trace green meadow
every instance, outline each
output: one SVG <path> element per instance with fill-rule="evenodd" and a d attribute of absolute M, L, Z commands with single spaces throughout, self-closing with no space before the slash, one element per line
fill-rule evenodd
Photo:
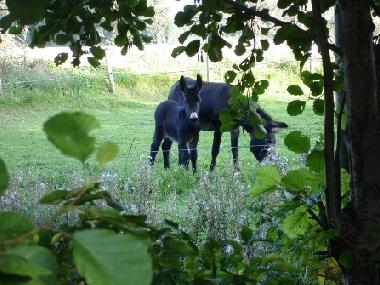
<path fill-rule="evenodd" d="M 150 215 L 151 219 L 160 223 L 160 219 L 167 218 L 186 222 L 188 213 L 184 210 L 191 203 L 192 196 L 203 197 L 204 201 L 211 201 L 207 186 L 217 199 L 234 200 L 238 187 L 241 194 L 241 207 L 245 209 L 247 204 L 251 203 L 250 192 L 259 164 L 249 150 L 249 134 L 241 132 L 239 143 L 240 171 L 236 172 L 233 168 L 229 133 L 224 134 L 215 174 L 208 171 L 211 154 L 213 132 L 201 132 L 199 147 L 198 173 L 194 174 L 177 166 L 177 146 L 173 144 L 171 156 L 172 169 L 164 171 L 161 152 L 154 167 L 147 166 L 147 162 L 153 131 L 153 114 L 158 102 L 165 100 L 172 84 L 179 78 L 180 74 L 135 75 L 121 70 L 115 73 L 115 93 L 111 94 L 108 90 L 107 75 L 104 69 L 81 68 L 77 69 L 57 68 L 42 62 L 37 62 L 33 65 L 8 63 L 13 69 L 3 78 L 6 83 L 35 80 L 18 84 L 5 84 L 4 89 L 0 96 L 0 156 L 5 162 L 12 176 L 10 192 L 17 196 L 19 209 L 12 202 L 0 204 L 4 208 L 16 208 L 21 211 L 30 212 L 37 222 L 51 211 L 38 204 L 38 198 L 47 191 L 55 189 L 69 189 L 89 177 L 102 180 L 104 188 L 114 193 L 117 198 L 127 205 L 132 205 L 130 211 Z M 284 144 L 284 138 L 290 131 L 299 130 L 308 135 L 314 144 L 319 138 L 322 127 L 322 119 L 314 114 L 309 104 L 301 116 L 290 117 L 286 111 L 287 104 L 295 98 L 286 92 L 287 85 L 299 83 L 297 67 L 291 63 L 258 65 L 255 73 L 256 79 L 267 79 L 270 83 L 267 93 L 260 97 L 260 104 L 273 118 L 286 122 L 289 126 L 288 130 L 280 131 L 277 136 L 276 154 L 270 163 L 278 166 L 285 171 L 300 165 L 303 158 L 289 151 Z M 110 141 L 118 144 L 119 152 L 116 158 L 103 169 L 96 169 L 93 157 L 84 165 L 77 161 L 60 153 L 47 139 L 43 131 L 43 124 L 50 116 L 65 111 L 81 111 L 95 116 L 102 126 L 93 133 L 99 143 Z M 212 79 L 222 81 L 221 74 L 214 73 Z M 223 187 L 231 194 L 221 193 Z M 233 222 L 234 227 L 239 227 L 239 223 Z M 226 219 L 234 219 L 232 214 Z M 223 211 L 232 211 L 226 203 L 228 209 Z M 150 206 L 153 200 L 156 206 Z M 203 234 L 209 230 L 202 229 Z"/>

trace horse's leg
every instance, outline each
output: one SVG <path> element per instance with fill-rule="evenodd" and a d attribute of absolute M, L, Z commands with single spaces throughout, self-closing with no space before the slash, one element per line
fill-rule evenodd
<path fill-rule="evenodd" d="M 166 169 L 170 167 L 170 149 L 172 144 L 172 140 L 171 139 L 166 137 L 163 142 L 162 145 L 162 149 L 164 161 L 164 168 L 166 168 Z"/>
<path fill-rule="evenodd" d="M 183 166 L 187 169 L 188 168 L 189 154 L 189 153 L 186 141 L 180 140 L 178 145 L 179 151 L 179 164 Z"/>
<path fill-rule="evenodd" d="M 238 153 L 239 149 L 238 148 L 239 132 L 239 128 L 235 128 L 231 130 L 231 148 L 233 159 L 233 163 L 236 170 L 238 170 L 239 169 L 238 164 Z"/>
<path fill-rule="evenodd" d="M 191 141 L 189 144 L 190 150 L 190 156 L 192 164 L 193 172 L 196 172 L 197 170 L 197 157 L 198 159 L 197 147 L 199 139 L 199 134 L 197 134 Z"/>
<path fill-rule="evenodd" d="M 154 133 L 153 137 L 153 141 L 151 145 L 150 154 L 150 163 L 153 164 L 154 164 L 157 153 L 158 155 L 159 147 L 164 137 L 162 128 L 158 125 L 156 124 Z"/>
<path fill-rule="evenodd" d="M 214 131 L 214 136 L 212 148 L 212 157 L 210 167 L 210 171 L 212 171 L 215 169 L 216 163 L 216 158 L 219 153 L 220 148 L 221 138 L 222 135 L 219 129 L 219 128 Z"/>

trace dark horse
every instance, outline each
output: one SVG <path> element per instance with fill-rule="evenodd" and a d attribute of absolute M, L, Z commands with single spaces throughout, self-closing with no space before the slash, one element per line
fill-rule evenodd
<path fill-rule="evenodd" d="M 204 82 L 200 95 L 201 100 L 199 113 L 200 127 L 202 131 L 214 131 L 214 136 L 212 150 L 212 157 L 210 166 L 210 170 L 214 170 L 216 163 L 216 158 L 219 152 L 222 134 L 220 130 L 221 123 L 219 119 L 219 115 L 221 110 L 230 108 L 228 101 L 230 97 L 229 91 L 232 86 L 226 83 Z M 250 151 L 253 153 L 257 160 L 261 162 L 267 156 L 270 145 L 275 144 L 275 133 L 279 128 L 287 128 L 289 126 L 285 123 L 273 120 L 271 116 L 262 109 L 258 107 L 257 112 L 265 121 L 264 127 L 267 133 L 265 139 L 259 139 L 255 137 L 252 126 L 246 122 L 243 122 L 239 125 L 236 125 L 231 131 L 231 148 L 233 157 L 233 161 L 236 167 L 238 163 L 238 149 L 239 127 L 240 126 L 249 133 L 251 137 L 250 146 Z M 181 88 L 182 83 L 177 81 L 172 87 L 168 95 L 168 99 L 184 104 Z M 185 78 L 187 84 L 194 84 L 195 81 L 189 78 Z"/>
<path fill-rule="evenodd" d="M 200 91 L 202 87 L 202 78 L 197 74 L 197 81 L 192 80 L 192 84 L 188 85 L 182 75 L 179 81 L 179 92 L 180 102 L 171 100 L 164 101 L 159 104 L 154 114 L 155 124 L 155 129 L 150 153 L 151 163 L 154 163 L 160 145 L 163 139 L 162 148 L 165 168 L 169 168 L 170 164 L 169 160 L 170 150 L 173 140 L 178 143 L 179 155 L 179 164 L 188 167 L 189 157 L 189 152 L 193 169 L 196 172 L 197 150 L 197 146 L 199 138 L 200 124 L 199 120 L 200 100 Z"/>

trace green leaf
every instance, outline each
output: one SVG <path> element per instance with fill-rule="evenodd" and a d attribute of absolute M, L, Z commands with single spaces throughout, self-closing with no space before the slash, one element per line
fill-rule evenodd
<path fill-rule="evenodd" d="M 186 53 L 188 57 L 191 57 L 198 53 L 200 45 L 200 40 L 195 40 L 191 41 L 187 46 L 186 49 Z"/>
<path fill-rule="evenodd" d="M 187 31 L 183 33 L 178 37 L 178 41 L 182 44 L 184 43 L 191 33 L 191 31 Z"/>
<path fill-rule="evenodd" d="M 47 7 L 51 2 L 48 0 L 6 0 L 5 2 L 9 11 L 11 16 L 15 19 L 19 20 L 23 24 L 32 24 L 42 19 L 45 13 Z"/>
<path fill-rule="evenodd" d="M 8 31 L 9 34 L 18 35 L 16 34 L 21 34 L 23 30 L 23 27 L 21 26 L 11 26 Z"/>
<path fill-rule="evenodd" d="M 313 224 L 314 222 L 310 219 L 309 215 L 306 210 L 306 206 L 303 205 L 297 208 L 296 208 L 294 212 L 290 214 L 284 219 L 281 227 L 285 234 L 291 238 L 296 238 L 301 235 L 305 234 L 305 233 L 309 226 Z"/>
<path fill-rule="evenodd" d="M 135 7 L 139 4 L 139 0 L 130 0 L 126 1 L 126 2 L 130 8 L 134 8 Z"/>
<path fill-rule="evenodd" d="M 0 159 L 0 196 L 2 196 L 5 192 L 5 191 L 8 186 L 10 178 L 5 164 L 3 160 Z"/>
<path fill-rule="evenodd" d="M 152 276 L 152 263 L 147 251 L 147 247 L 144 241 L 136 237 L 131 235 L 115 233 L 112 230 L 98 229 L 92 230 L 84 230 L 75 233 L 73 237 L 74 244 L 73 249 L 73 254 L 74 262 L 78 270 L 79 274 L 85 278 L 89 285 L 133 285 L 137 284 L 146 285 L 151 284 Z"/>
<path fill-rule="evenodd" d="M 181 54 L 182 53 L 186 51 L 186 46 L 180 46 L 175 48 L 174 48 L 171 54 L 172 57 L 174 58 Z"/>
<path fill-rule="evenodd" d="M 96 158 L 97 158 L 97 160 L 101 166 L 105 165 L 107 163 L 112 160 L 117 156 L 118 150 L 118 146 L 115 144 L 111 142 L 107 142 L 105 143 L 104 143 L 99 147 Z"/>
<path fill-rule="evenodd" d="M 307 165 L 311 171 L 320 172 L 324 169 L 324 155 L 323 151 L 314 149 L 307 157 Z"/>
<path fill-rule="evenodd" d="M 246 50 L 245 46 L 241 43 L 240 43 L 235 47 L 234 51 L 237 56 L 239 56 L 243 55 L 246 51 Z"/>
<path fill-rule="evenodd" d="M 242 78 L 242 80 L 244 87 L 248 88 L 253 86 L 255 82 L 255 78 L 252 72 L 250 71 L 246 73 L 245 73 Z"/>
<path fill-rule="evenodd" d="M 322 75 L 318 73 L 312 73 L 306 70 L 301 73 L 301 78 L 304 84 L 309 87 L 312 91 L 313 95 L 316 96 L 322 93 L 324 83 L 323 79 L 323 75 Z"/>
<path fill-rule="evenodd" d="M 265 51 L 269 49 L 269 42 L 266 40 L 261 40 L 261 48 Z"/>
<path fill-rule="evenodd" d="M 234 118 L 232 114 L 230 109 L 221 109 L 219 113 L 219 118 L 221 122 L 220 131 L 222 132 L 226 132 L 231 130 L 235 125 Z"/>
<path fill-rule="evenodd" d="M 295 101 L 289 102 L 287 108 L 287 113 L 291 116 L 296 116 L 300 114 L 304 111 L 306 105 L 306 101 L 296 100 Z"/>
<path fill-rule="evenodd" d="M 42 204 L 47 204 L 51 205 L 58 204 L 62 201 L 66 199 L 70 193 L 69 191 L 63 190 L 53 190 L 55 191 L 51 191 L 44 195 L 39 201 Z"/>
<path fill-rule="evenodd" d="M 0 212 L 0 242 L 8 240 L 12 240 L 20 236 L 33 231 L 34 227 L 33 222 L 27 217 L 19 213 L 15 212 Z"/>
<path fill-rule="evenodd" d="M 150 7 L 147 7 L 143 10 L 139 11 L 138 15 L 141 16 L 150 18 L 154 16 L 155 14 L 154 8 L 152 6 L 148 6 Z M 140 0 L 139 3 L 143 3 L 145 2 Z"/>
<path fill-rule="evenodd" d="M 177 27 L 182 27 L 185 25 L 189 25 L 192 23 L 192 19 L 198 11 L 198 8 L 194 5 L 187 5 L 184 7 L 184 11 L 181 11 L 177 13 L 174 19 L 174 22 Z"/>
<path fill-rule="evenodd" d="M 226 46 L 230 47 L 230 44 L 225 40 L 217 33 L 211 33 L 213 34 L 209 34 L 208 40 L 209 38 L 208 44 L 203 46 L 204 49 L 207 53 L 209 57 L 210 61 L 215 62 L 221 61 L 223 57 L 222 52 L 222 48 Z"/>
<path fill-rule="evenodd" d="M 94 57 L 87 57 L 88 62 L 92 65 L 90 66 L 97 67 L 101 64 L 100 63 L 98 59 Z"/>
<path fill-rule="evenodd" d="M 50 142 L 54 144 L 62 153 L 84 161 L 94 152 L 95 146 L 95 138 L 90 136 L 89 137 L 89 132 L 100 127 L 99 123 L 94 117 L 84 113 L 78 112 L 71 113 L 63 112 L 52 117 L 45 122 L 44 126 L 44 130 Z"/>
<path fill-rule="evenodd" d="M 35 265 L 30 262 L 25 258 L 21 256 L 13 254 L 2 254 L 0 261 L 0 272 L 6 274 L 12 275 L 16 275 L 30 277 L 34 277 L 42 275 L 49 275 L 53 272 L 47 269 L 37 265 Z"/>
<path fill-rule="evenodd" d="M 242 231 L 241 229 L 240 236 L 241 236 L 243 241 L 246 243 L 247 243 L 251 240 L 253 233 L 253 231 L 247 226 L 243 226 Z"/>
<path fill-rule="evenodd" d="M 338 262 L 338 263 L 344 267 L 344 268 L 349 269 L 352 267 L 353 263 L 353 255 L 352 251 L 344 251 L 340 256 Z"/>
<path fill-rule="evenodd" d="M 92 46 L 90 49 L 91 54 L 97 59 L 99 60 L 103 58 L 104 58 L 105 54 L 105 50 L 104 50 L 100 47 L 96 46 Z"/>
<path fill-rule="evenodd" d="M 256 197 L 264 193 L 269 192 L 275 191 L 277 186 L 279 185 L 281 180 L 281 176 L 277 168 L 273 166 L 262 166 L 264 167 L 260 167 L 256 174 L 256 178 L 254 184 L 252 188 L 252 193 L 254 197 Z"/>
<path fill-rule="evenodd" d="M 277 8 L 283 9 L 287 8 L 292 2 L 292 0 L 278 0 L 277 6 L 279 7 Z"/>
<path fill-rule="evenodd" d="M 350 191 L 350 183 L 351 179 L 349 174 L 348 174 L 346 170 L 342 169 L 341 174 L 341 182 L 342 194 L 343 196 L 349 193 Z"/>
<path fill-rule="evenodd" d="M 285 145 L 289 148 L 288 149 L 298 154 L 306 153 L 309 151 L 310 147 L 310 139 L 309 137 L 304 135 L 299 131 L 293 131 L 286 136 L 284 140 Z"/>
<path fill-rule="evenodd" d="M 59 269 L 55 256 L 46 248 L 41 246 L 33 245 L 35 246 L 25 245 L 20 245 L 12 248 L 7 248 L 6 254 L 11 254 L 23 257 L 31 264 L 34 266 L 37 266 L 43 269 L 47 273 L 44 275 L 50 274 L 54 274 L 58 273 Z"/>
<path fill-rule="evenodd" d="M 269 81 L 267 80 L 259 80 L 261 81 L 256 81 L 254 87 L 254 92 L 256 95 L 260 95 L 264 94 L 269 85 Z"/>
<path fill-rule="evenodd" d="M 299 85 L 290 85 L 289 87 L 288 85 L 287 91 L 292 95 L 294 95 L 299 96 L 304 94 L 304 93 Z"/>
<path fill-rule="evenodd" d="M 231 70 L 230 70 L 226 72 L 225 77 L 225 82 L 228 83 L 232 83 L 235 79 L 237 75 L 235 71 Z"/>
<path fill-rule="evenodd" d="M 60 45 L 64 45 L 68 43 L 70 41 L 70 37 L 65 33 L 64 32 L 60 32 L 56 34 L 55 35 L 54 40 L 56 44 Z"/>
<path fill-rule="evenodd" d="M 311 86 L 309 86 L 312 93 L 312 96 L 318 96 L 322 94 L 323 90 L 323 84 L 324 84 L 322 80 L 320 81 L 314 81 L 309 85 Z"/>
<path fill-rule="evenodd" d="M 322 99 L 316 99 L 315 101 L 314 99 L 313 106 L 313 110 L 316 115 L 324 115 L 324 100 Z"/>
<path fill-rule="evenodd" d="M 54 61 L 57 66 L 62 64 L 67 61 L 68 57 L 68 53 L 62 52 L 64 53 L 60 53 L 55 57 Z"/>
<path fill-rule="evenodd" d="M 288 172 L 281 180 L 281 185 L 288 191 L 292 193 L 304 192 L 309 189 L 316 190 L 317 190 L 317 184 L 318 181 L 315 174 L 310 171 L 309 169 L 305 168 L 300 168 Z"/>

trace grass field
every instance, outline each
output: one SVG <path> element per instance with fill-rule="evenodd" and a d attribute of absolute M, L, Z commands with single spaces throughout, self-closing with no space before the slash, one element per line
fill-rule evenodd
<path fill-rule="evenodd" d="M 212 132 L 201 132 L 199 148 L 199 172 L 195 175 L 176 166 L 177 160 L 177 152 L 174 144 L 171 159 L 173 167 L 170 171 L 163 171 L 162 154 L 159 154 L 157 164 L 150 170 L 144 169 L 150 147 L 153 129 L 153 113 L 158 102 L 165 99 L 170 88 L 179 75 L 163 75 L 137 76 L 126 74 L 115 75 L 116 92 L 113 96 L 108 92 L 106 77 L 103 70 L 84 69 L 69 70 L 57 69 L 39 62 L 36 66 L 14 66 L 9 64 L 14 70 L 6 75 L 4 82 L 10 82 L 33 78 L 42 81 L 14 86 L 9 85 L 0 96 L 0 156 L 6 163 L 13 178 L 11 186 L 13 191 L 24 193 L 21 197 L 29 197 L 30 191 L 39 191 L 42 182 L 44 191 L 65 188 L 80 182 L 83 172 L 82 165 L 73 159 L 63 155 L 48 142 L 42 128 L 43 124 L 50 116 L 63 111 L 83 111 L 96 117 L 102 125 L 95 133 L 98 143 L 109 141 L 115 142 L 119 147 L 119 155 L 97 176 L 109 181 L 104 184 L 113 189 L 128 202 L 128 198 L 123 190 L 127 182 L 141 188 L 158 187 L 164 195 L 157 198 L 163 208 L 173 201 L 173 193 L 177 195 L 178 209 L 183 209 L 184 203 L 179 201 L 188 199 L 191 192 L 204 186 L 203 177 L 207 175 L 211 154 Z M 259 66 L 257 72 L 257 78 L 266 78 L 270 80 L 270 87 L 267 93 L 260 98 L 260 104 L 276 119 L 284 121 L 290 126 L 288 130 L 280 132 L 277 137 L 277 148 L 281 161 L 287 161 L 287 167 L 292 168 L 300 164 L 300 158 L 287 150 L 283 142 L 285 135 L 291 130 L 300 130 L 311 137 L 314 143 L 322 129 L 321 118 L 314 115 L 309 106 L 301 116 L 291 117 L 286 113 L 287 103 L 293 99 L 286 91 L 288 84 L 297 83 L 297 68 L 288 64 L 274 66 Z M 247 148 L 241 148 L 240 153 L 240 165 L 239 184 L 247 196 L 254 179 L 258 164 Z M 221 151 L 217 161 L 218 169 L 215 175 L 222 177 L 232 175 L 231 168 L 232 160 L 229 148 L 229 134 L 224 134 Z M 249 135 L 241 132 L 240 147 L 249 146 Z M 26 211 L 36 211 L 31 203 Z M 146 182 L 142 183 L 144 175 L 150 176 Z M 231 184 L 236 182 L 232 176 Z M 173 212 L 175 216 L 181 215 Z M 41 214 L 35 217 L 40 218 Z"/>

